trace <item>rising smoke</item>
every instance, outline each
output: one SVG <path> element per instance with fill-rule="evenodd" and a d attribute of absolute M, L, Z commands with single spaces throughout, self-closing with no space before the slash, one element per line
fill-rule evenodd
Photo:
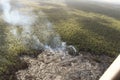
<path fill-rule="evenodd" d="M 17 10 L 12 10 L 12 6 L 10 4 L 11 0 L 1 0 L 1 2 L 3 13 L 3 19 L 8 23 L 14 25 L 27 26 L 29 26 L 33 24 L 34 22 L 34 21 L 33 17 L 27 16 L 29 15 L 24 15 L 23 13 L 19 13 L 21 12 Z M 27 14 L 28 14 L 28 13 L 27 12 Z"/>
<path fill-rule="evenodd" d="M 35 15 L 34 12 L 29 12 L 33 10 L 31 10 L 28 12 L 22 12 L 18 10 L 20 9 L 17 9 L 13 8 L 13 5 L 11 5 L 12 0 L 1 0 L 0 2 L 2 7 L 3 15 L 3 20 L 9 24 L 10 25 L 15 26 L 13 27 L 12 27 L 10 31 L 16 38 L 21 40 L 24 45 L 30 48 L 34 49 L 39 50 L 43 49 L 53 51 L 65 51 L 66 47 L 66 43 L 62 42 L 59 35 L 52 29 L 52 25 L 49 21 L 45 16 L 47 16 L 41 11 L 39 11 L 38 14 Z M 19 28 L 21 29 L 22 27 L 22 30 L 19 34 Z"/>

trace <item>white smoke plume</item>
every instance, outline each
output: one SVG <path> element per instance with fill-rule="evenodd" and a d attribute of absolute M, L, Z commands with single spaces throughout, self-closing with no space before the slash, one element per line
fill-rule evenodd
<path fill-rule="evenodd" d="M 33 24 L 34 22 L 34 21 L 33 17 L 27 16 L 29 15 L 25 15 L 19 11 L 18 10 L 14 10 L 14 8 L 12 11 L 12 6 L 10 4 L 11 0 L 1 0 L 1 2 L 3 13 L 3 19 L 8 23 L 14 25 L 20 25 L 25 26 L 23 25 L 27 26 L 25 25 L 29 26 Z"/>
<path fill-rule="evenodd" d="M 47 49 L 45 50 L 55 51 L 59 51 L 64 50 L 66 49 L 62 47 L 65 47 L 61 41 L 60 37 L 57 33 L 56 34 L 52 28 L 52 24 L 49 22 L 45 16 L 45 15 L 41 10 L 38 15 L 39 17 L 40 15 L 40 20 L 36 20 L 35 15 L 30 15 L 28 14 L 33 12 L 25 12 L 25 15 L 24 13 L 19 11 L 19 10 L 13 8 L 12 4 L 11 6 L 11 1 L 13 0 L 1 0 L 0 2 L 2 7 L 3 13 L 3 20 L 9 24 L 15 26 L 11 28 L 10 32 L 12 32 L 12 33 L 16 38 L 21 39 L 21 40 L 26 46 L 30 46 L 32 49 L 36 49 L 38 50 L 42 48 Z M 21 27 L 23 31 L 19 34 L 17 28 Z M 16 26 L 20 26 L 18 27 L 16 27 Z"/>
<path fill-rule="evenodd" d="M 60 37 L 59 34 L 58 34 L 52 29 L 52 25 L 49 20 L 48 20 L 46 16 L 42 11 L 38 11 L 36 15 L 32 13 L 35 13 L 33 12 L 22 12 L 18 10 L 20 9 L 13 8 L 13 5 L 11 5 L 12 0 L 1 0 L 0 3 L 2 7 L 3 15 L 3 20 L 8 23 L 8 24 L 13 25 L 13 26 L 10 31 L 16 38 L 21 40 L 23 44 L 31 49 L 32 47 L 32 49 L 41 50 L 41 49 L 48 50 L 51 52 L 60 53 L 66 53 L 66 47 L 67 47 L 65 42 L 62 42 Z M 20 33 L 19 34 L 18 28 L 22 28 L 22 32 Z M 75 51 L 76 51 L 74 47 L 73 49 Z M 31 13 L 33 14 L 30 14 Z"/>

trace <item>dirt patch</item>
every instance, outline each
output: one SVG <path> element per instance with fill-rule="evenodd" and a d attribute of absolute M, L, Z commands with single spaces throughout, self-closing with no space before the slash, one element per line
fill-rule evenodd
<path fill-rule="evenodd" d="M 75 57 L 69 55 L 63 56 L 62 56 L 58 53 L 42 52 L 44 53 L 39 54 L 37 58 L 32 58 L 28 56 L 21 57 L 21 61 L 22 60 L 28 63 L 29 67 L 28 68 L 24 70 L 18 70 L 20 71 L 16 72 L 16 76 L 18 80 L 98 80 L 99 78 L 108 67 L 113 60 L 113 58 L 103 55 L 93 55 L 89 53 L 85 53 L 81 52 L 79 56 L 75 56 Z"/>

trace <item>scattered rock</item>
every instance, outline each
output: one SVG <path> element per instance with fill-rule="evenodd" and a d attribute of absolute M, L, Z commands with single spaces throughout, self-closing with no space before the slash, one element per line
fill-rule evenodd
<path fill-rule="evenodd" d="M 74 46 L 70 45 L 71 46 L 67 46 L 67 50 L 70 55 L 75 56 L 79 55 L 79 54 L 75 48 Z"/>

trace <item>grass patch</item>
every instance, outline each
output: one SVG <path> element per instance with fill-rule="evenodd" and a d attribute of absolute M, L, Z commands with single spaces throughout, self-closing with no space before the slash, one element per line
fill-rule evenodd
<path fill-rule="evenodd" d="M 64 10 L 66 9 L 58 8 L 53 8 L 53 9 L 43 10 L 48 16 L 48 18 L 53 24 L 56 31 L 61 35 L 62 39 L 63 40 L 67 42 L 67 44 L 72 45 L 74 45 L 78 50 L 79 51 L 88 51 L 93 53 L 102 54 L 107 54 L 111 56 L 115 56 L 119 54 L 120 52 L 120 33 L 120 21 L 115 19 L 111 17 L 108 17 L 104 15 L 93 13 L 90 12 L 90 13 L 74 9 Z M 57 10 L 58 10 L 57 13 L 53 13 Z"/>
<path fill-rule="evenodd" d="M 13 79 L 13 75 L 15 71 L 17 71 L 19 69 L 23 68 L 24 65 L 25 68 L 25 63 L 23 66 L 23 63 L 25 62 L 20 61 L 19 57 L 17 56 L 21 53 L 27 51 L 27 50 L 24 45 L 22 45 L 20 41 L 15 38 L 10 32 L 10 27 L 11 29 L 10 25 L 8 25 L 1 20 L 0 21 L 0 80 L 4 80 L 8 79 L 6 80 L 11 80 Z"/>

